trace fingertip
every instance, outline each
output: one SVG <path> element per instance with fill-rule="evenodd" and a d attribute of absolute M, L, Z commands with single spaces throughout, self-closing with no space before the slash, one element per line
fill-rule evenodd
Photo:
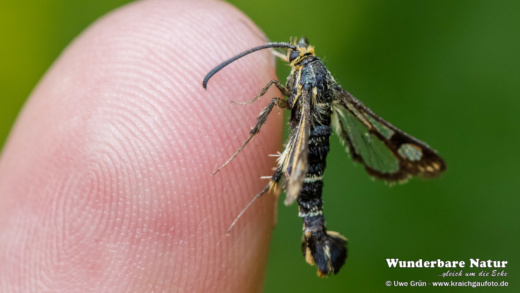
<path fill-rule="evenodd" d="M 11 248 L 4 268 L 17 268 L 9 274 L 20 284 L 28 284 L 45 276 L 46 287 L 89 285 L 89 291 L 94 284 L 117 291 L 146 291 L 148 280 L 158 285 L 157 290 L 204 291 L 223 289 L 240 292 L 261 290 L 272 224 L 272 198 L 267 194 L 251 208 L 228 236 L 225 231 L 247 202 L 267 183 L 259 179 L 261 175 L 267 175 L 276 162 L 267 155 L 280 149 L 282 117 L 273 113 L 260 133 L 232 164 L 215 176 L 210 175 L 245 141 L 259 111 L 268 103 L 260 101 L 246 107 L 229 104 L 232 99 L 250 100 L 275 75 L 273 63 L 268 51 L 256 53 L 229 66 L 213 77 L 209 89 L 201 85 L 204 75 L 222 61 L 262 42 L 248 18 L 224 1 L 176 1 L 152 0 L 133 3 L 105 17 L 91 27 L 68 47 L 42 80 L 24 109 L 4 151 L 0 174 L 10 174 L 1 179 L 0 190 L 14 201 L 7 227 L 3 238 L 23 242 L 1 246 Z M 41 254 L 61 262 L 46 261 L 39 263 Z M 25 269 L 29 266 L 35 267 L 28 276 Z"/>

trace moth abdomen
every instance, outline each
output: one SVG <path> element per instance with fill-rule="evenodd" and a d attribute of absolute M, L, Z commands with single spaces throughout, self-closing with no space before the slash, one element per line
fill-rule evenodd
<path fill-rule="evenodd" d="M 321 277 L 332 274 L 336 274 L 340 269 L 344 263 L 347 256 L 346 239 L 337 233 L 333 232 L 327 232 L 322 207 L 323 173 L 326 165 L 326 159 L 329 149 L 329 139 L 331 132 L 331 127 L 328 125 L 318 125 L 311 128 L 308 143 L 308 170 L 297 199 L 299 210 L 299 216 L 303 218 L 304 225 L 303 226 L 304 233 L 302 241 L 302 250 L 307 262 L 311 265 L 316 265 L 318 269 L 318 275 Z"/>

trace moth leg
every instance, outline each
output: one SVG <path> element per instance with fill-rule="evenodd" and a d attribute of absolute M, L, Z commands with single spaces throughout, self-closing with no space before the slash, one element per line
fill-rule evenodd
<path fill-rule="evenodd" d="M 252 204 L 259 198 L 268 191 L 273 189 L 275 193 L 279 192 L 278 185 L 279 182 L 282 176 L 282 169 L 278 168 L 272 176 L 269 183 L 253 198 L 239 214 L 235 219 L 230 226 L 227 231 L 227 233 L 229 233 L 238 221 L 239 219 Z"/>
<path fill-rule="evenodd" d="M 262 110 L 257 118 L 257 123 L 255 127 L 250 131 L 250 136 L 242 145 L 231 158 L 227 160 L 224 164 L 213 173 L 214 176 L 217 173 L 222 169 L 236 157 L 252 139 L 258 132 L 259 134 L 260 129 L 266 121 L 268 116 L 274 107 L 275 105 L 281 108 L 288 108 L 288 102 L 280 98 L 273 98 L 269 104 Z"/>
<path fill-rule="evenodd" d="M 252 104 L 253 103 L 266 93 L 270 87 L 274 84 L 280 91 L 284 96 L 290 96 L 290 91 L 282 84 L 277 80 L 271 80 L 262 89 L 258 95 L 251 100 L 247 102 L 242 102 L 232 101 L 234 100 L 230 101 L 235 104 L 244 105 Z"/>
<path fill-rule="evenodd" d="M 281 60 L 285 62 L 289 62 L 289 60 L 286 54 L 283 52 L 277 51 L 279 50 L 272 49 L 272 51 L 271 51 L 274 56 L 280 58 Z"/>

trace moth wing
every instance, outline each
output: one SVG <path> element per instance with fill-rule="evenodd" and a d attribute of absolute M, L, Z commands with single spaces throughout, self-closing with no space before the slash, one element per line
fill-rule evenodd
<path fill-rule="evenodd" d="M 412 176 L 417 175 L 427 178 L 438 177 L 446 168 L 445 163 L 441 157 L 425 143 L 407 134 L 381 118 L 374 113 L 367 107 L 348 92 L 338 86 L 335 90 L 335 98 L 333 104 L 333 125 L 338 136 L 342 139 L 353 159 L 363 164 L 369 174 L 377 178 L 389 181 L 400 181 L 405 180 Z"/>
<path fill-rule="evenodd" d="M 312 97 L 310 89 L 303 89 L 300 96 L 296 98 L 301 101 L 295 101 L 301 105 L 300 110 L 300 119 L 298 124 L 292 133 L 288 141 L 287 147 L 282 155 L 283 161 L 282 165 L 285 177 L 286 193 L 285 204 L 288 205 L 294 202 L 299 194 L 308 169 L 308 143 L 310 132 L 310 101 Z"/>

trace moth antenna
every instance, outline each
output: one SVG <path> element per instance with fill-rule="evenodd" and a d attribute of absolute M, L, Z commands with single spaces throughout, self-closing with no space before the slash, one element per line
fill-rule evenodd
<path fill-rule="evenodd" d="M 288 48 L 293 50 L 297 50 L 297 46 L 287 43 L 269 43 L 252 48 L 237 55 L 223 62 L 210 71 L 205 77 L 202 84 L 205 90 L 207 88 L 207 84 L 210 78 L 214 75 L 219 71 L 231 63 L 247 55 L 260 50 L 270 48 Z"/>

